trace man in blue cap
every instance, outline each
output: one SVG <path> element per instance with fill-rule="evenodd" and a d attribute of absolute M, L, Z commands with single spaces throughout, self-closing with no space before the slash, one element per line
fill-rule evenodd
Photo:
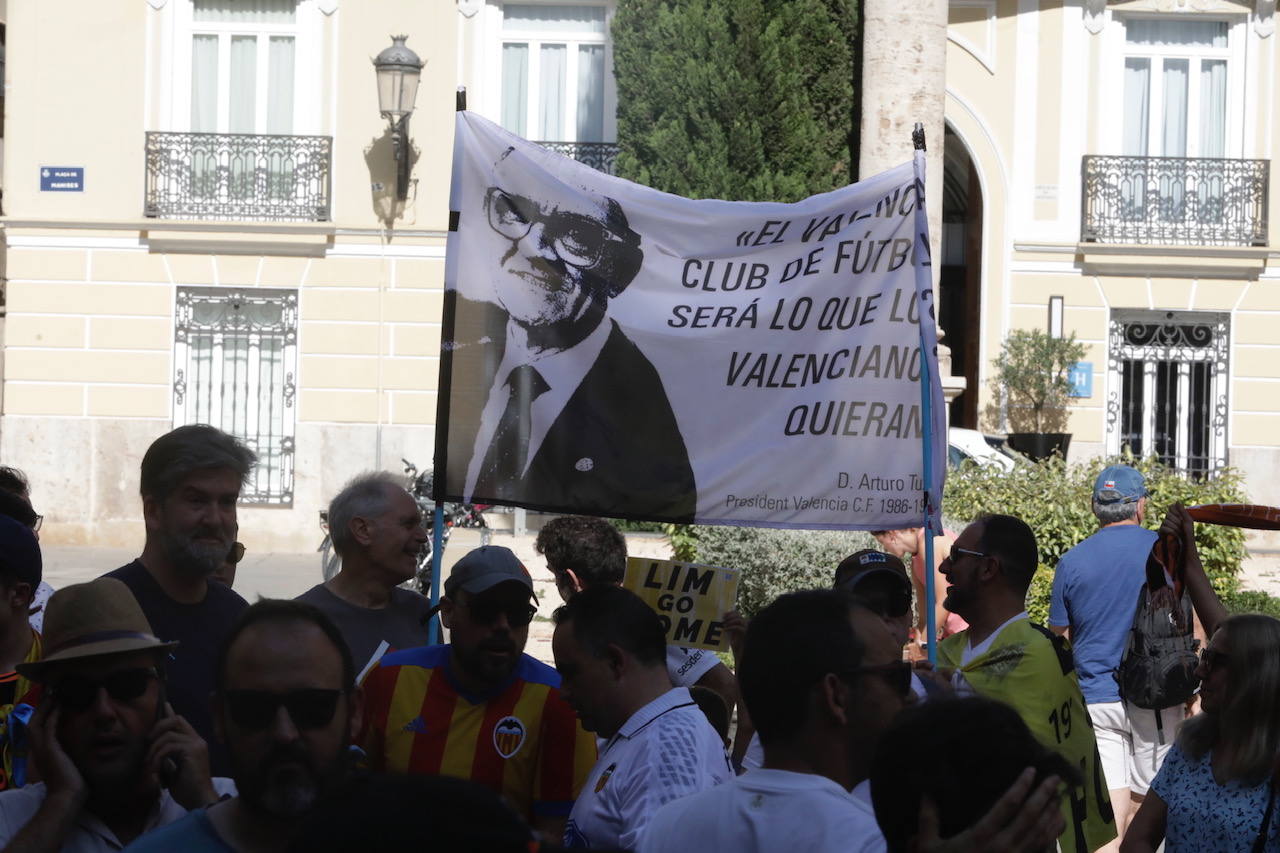
<path fill-rule="evenodd" d="M 1143 527 L 1149 495 L 1143 474 L 1128 465 L 1107 466 L 1095 480 L 1091 507 L 1102 528 L 1063 555 L 1056 568 L 1048 624 L 1055 633 L 1069 635 L 1081 687 L 1094 729 L 1120 837 L 1112 844 L 1118 845 L 1133 811 L 1141 801 L 1175 735 L 1183 715 L 1181 705 L 1156 712 L 1126 707 L 1120 698 L 1114 673 L 1120 662 L 1141 587 L 1145 581 L 1145 564 L 1158 534 Z"/>

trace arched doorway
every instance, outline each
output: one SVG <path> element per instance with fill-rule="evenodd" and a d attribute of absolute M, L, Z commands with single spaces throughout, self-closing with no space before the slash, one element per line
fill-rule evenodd
<path fill-rule="evenodd" d="M 945 336 L 943 341 L 951 350 L 952 374 L 966 377 L 966 389 L 950 404 L 949 423 L 953 426 L 978 429 L 978 404 L 979 344 L 981 331 L 982 247 L 984 207 L 980 183 L 973 161 L 965 144 L 949 125 L 945 127 L 940 280 L 939 285 L 939 321 Z"/>

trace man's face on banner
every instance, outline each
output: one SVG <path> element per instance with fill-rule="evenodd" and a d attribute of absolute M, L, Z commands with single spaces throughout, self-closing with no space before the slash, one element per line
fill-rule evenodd
<path fill-rule="evenodd" d="M 490 227 L 508 242 L 498 262 L 510 277 L 499 282 L 496 292 L 499 302 L 517 322 L 527 326 L 540 326 L 580 319 L 594 300 L 607 298 L 600 274 L 620 240 L 607 226 L 606 200 L 586 195 L 545 203 L 491 186 L 486 195 L 485 204 Z"/>

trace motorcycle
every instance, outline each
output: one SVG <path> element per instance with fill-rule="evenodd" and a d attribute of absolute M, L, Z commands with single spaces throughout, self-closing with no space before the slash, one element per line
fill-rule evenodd
<path fill-rule="evenodd" d="M 429 535 L 416 560 L 415 577 L 402 585 L 429 597 L 431 593 L 432 565 L 432 531 L 435 503 L 431 496 L 433 473 L 430 469 L 420 472 L 412 462 L 402 458 L 406 480 L 406 489 L 415 500 L 423 517 L 423 523 Z M 481 529 L 481 545 L 489 545 L 491 532 L 483 513 L 489 506 L 448 502 L 443 506 L 442 551 L 447 544 L 453 527 Z M 327 510 L 321 510 L 320 515 L 320 526 L 325 536 L 317 550 L 320 554 L 323 581 L 329 581 L 341 568 L 341 557 L 333 550 Z"/>

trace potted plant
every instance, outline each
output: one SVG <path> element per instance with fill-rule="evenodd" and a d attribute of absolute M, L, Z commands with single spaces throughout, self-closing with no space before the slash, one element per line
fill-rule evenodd
<path fill-rule="evenodd" d="M 1067 338 L 1055 338 L 1040 330 L 1015 330 L 1008 335 L 996 360 L 993 380 L 1005 397 L 1010 447 L 1034 459 L 1043 459 L 1057 452 L 1065 458 L 1071 435 L 1064 431 L 1067 423 L 1067 404 L 1070 387 L 1066 374 L 1084 356 L 1085 347 L 1076 341 L 1074 332 Z"/>

